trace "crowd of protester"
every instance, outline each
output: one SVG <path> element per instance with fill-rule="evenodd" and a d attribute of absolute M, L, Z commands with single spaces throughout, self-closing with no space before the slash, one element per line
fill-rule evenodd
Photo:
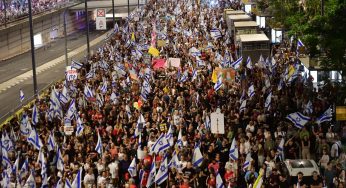
<path fill-rule="evenodd" d="M 9 1 L 5 0 L 0 2 L 0 24 L 2 25 L 6 23 L 11 22 L 28 15 L 28 1 L 22 0 L 13 0 Z M 44 12 L 53 9 L 58 8 L 64 4 L 65 3 L 70 1 L 68 0 L 32 0 L 32 14 L 36 14 Z"/>
<path fill-rule="evenodd" d="M 327 80 L 324 87 L 316 89 L 312 82 L 313 78 L 300 73 L 297 47 L 293 42 L 286 41 L 272 48 L 273 57 L 266 57 L 236 66 L 236 47 L 223 16 L 224 8 L 240 8 L 240 2 L 218 1 L 212 6 L 204 1 L 149 0 L 148 4 L 135 11 L 121 27 L 115 26 L 113 33 L 99 50 L 86 61 L 74 62 L 72 66 L 78 69 L 78 79 L 56 83 L 47 94 L 36 100 L 35 105 L 25 109 L 21 117 L 15 118 L 2 128 L 2 162 L 1 169 L 2 187 L 30 187 L 35 183 L 37 187 L 80 187 L 78 181 L 82 180 L 82 187 L 193 187 L 206 188 L 221 187 L 220 182 L 226 187 L 327 187 L 345 187 L 346 156 L 342 148 L 341 139 L 345 131 L 336 125 L 333 119 L 316 123 L 320 116 L 334 104 L 337 88 Z M 298 177 L 295 181 L 281 169 L 283 160 L 312 159 L 320 166 L 313 174 L 294 174 Z M 219 108 L 224 115 L 225 134 L 215 134 L 211 132 L 211 114 Z M 180 58 L 180 67 L 154 68 L 151 59 Z M 286 117 L 295 111 L 311 118 L 306 124 L 299 128 Z M 235 77 L 228 80 L 217 75 L 214 81 L 216 67 L 235 70 Z M 221 36 L 209 33 L 216 28 L 221 32 Z M 145 52 L 155 47 L 160 51 L 149 54 Z M 65 126 L 73 126 L 73 133 L 69 134 Z M 167 176 L 162 175 L 169 165 Z M 159 41 L 164 41 L 163 47 L 158 46 Z M 267 99 L 270 93 L 271 97 L 270 105 Z"/>

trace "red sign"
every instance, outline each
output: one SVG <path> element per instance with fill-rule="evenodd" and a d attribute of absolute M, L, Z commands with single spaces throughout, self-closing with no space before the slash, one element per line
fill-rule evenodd
<path fill-rule="evenodd" d="M 105 9 L 97 9 L 97 17 L 105 17 Z"/>

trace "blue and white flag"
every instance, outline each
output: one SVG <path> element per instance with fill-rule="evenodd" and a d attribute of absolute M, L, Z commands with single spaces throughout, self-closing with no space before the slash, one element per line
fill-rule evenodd
<path fill-rule="evenodd" d="M 86 98 L 92 98 L 93 97 L 93 93 L 87 84 L 84 88 L 84 94 Z"/>
<path fill-rule="evenodd" d="M 10 143 L 11 141 L 6 131 L 4 131 L 1 138 L 1 142 L 0 145 L 1 147 L 6 149 L 6 151 L 9 151 Z"/>
<path fill-rule="evenodd" d="M 114 27 L 114 31 L 113 29 L 114 33 L 118 33 L 119 31 L 119 27 L 117 23 L 115 23 Z"/>
<path fill-rule="evenodd" d="M 83 64 L 84 63 L 77 62 L 79 61 L 72 60 L 71 64 L 71 68 L 73 69 L 77 69 L 77 70 L 82 68 Z"/>
<path fill-rule="evenodd" d="M 26 181 L 25 185 L 24 186 L 24 187 L 31 188 L 36 188 L 36 183 L 35 179 L 32 172 L 31 174 L 30 172 L 30 175 Z"/>
<path fill-rule="evenodd" d="M 246 106 L 247 100 L 243 100 L 240 107 L 239 111 L 240 113 L 246 110 Z"/>
<path fill-rule="evenodd" d="M 82 188 L 82 173 L 83 169 L 81 166 L 73 182 L 72 183 L 72 188 Z"/>
<path fill-rule="evenodd" d="M 175 150 L 173 151 L 175 152 L 173 152 L 171 160 L 168 165 L 169 168 L 174 168 L 178 170 L 180 170 L 181 166 L 180 159 L 179 161 L 178 156 Z"/>
<path fill-rule="evenodd" d="M 218 173 L 217 172 L 216 181 L 216 188 L 224 188 L 224 186 L 222 178 L 220 174 Z"/>
<path fill-rule="evenodd" d="M 36 130 L 34 129 L 32 129 L 30 134 L 28 138 L 27 137 L 27 141 L 33 145 L 35 149 L 36 148 L 38 150 L 40 150 L 43 145 L 41 139 L 40 139 L 38 134 Z"/>
<path fill-rule="evenodd" d="M 36 105 L 35 103 L 32 109 L 32 124 L 35 125 L 38 123 L 39 115 L 39 113 L 37 109 Z"/>
<path fill-rule="evenodd" d="M 296 127 L 300 129 L 304 127 L 304 126 L 310 119 L 310 117 L 305 116 L 299 112 L 297 112 L 289 114 L 286 118 L 290 120 Z"/>
<path fill-rule="evenodd" d="M 101 90 L 101 93 L 104 94 L 107 92 L 107 81 L 104 81 L 104 82 L 100 90 Z"/>
<path fill-rule="evenodd" d="M 12 167 L 12 173 L 15 174 L 19 173 L 19 169 L 20 171 L 19 166 L 19 155 L 18 155 L 16 160 Z"/>
<path fill-rule="evenodd" d="M 188 80 L 188 74 L 187 70 L 185 71 L 184 72 L 181 76 L 179 80 L 179 82 L 184 82 Z"/>
<path fill-rule="evenodd" d="M 72 101 L 70 103 L 68 110 L 66 114 L 66 117 L 71 120 L 75 117 L 76 117 L 77 111 L 75 103 L 75 99 L 72 99 Z"/>
<path fill-rule="evenodd" d="M 215 39 L 221 38 L 222 36 L 221 31 L 218 29 L 211 29 L 210 32 L 211 37 Z"/>
<path fill-rule="evenodd" d="M 82 133 L 84 129 L 84 126 L 82 121 L 80 117 L 78 115 L 77 120 L 76 125 L 77 123 L 76 130 L 76 136 L 80 136 Z"/>
<path fill-rule="evenodd" d="M 243 57 L 241 57 L 230 65 L 232 66 L 230 67 L 234 67 L 232 68 L 236 70 L 241 66 L 242 60 L 243 62 Z"/>
<path fill-rule="evenodd" d="M 190 81 L 195 81 L 193 80 L 197 79 L 197 70 L 195 68 L 192 72 L 192 80 Z"/>
<path fill-rule="evenodd" d="M 70 97 L 68 93 L 68 89 L 65 84 L 62 91 L 59 95 L 59 101 L 63 104 L 67 104 L 70 99 Z"/>
<path fill-rule="evenodd" d="M 48 143 L 47 147 L 48 151 L 50 151 L 54 150 L 57 145 L 55 141 L 54 135 L 53 132 L 51 132 L 48 138 L 47 144 Z"/>
<path fill-rule="evenodd" d="M 183 147 L 182 133 L 182 129 L 180 129 L 178 135 L 177 142 L 176 143 L 178 147 Z"/>
<path fill-rule="evenodd" d="M 140 114 L 139 118 L 138 118 L 135 130 L 135 136 L 137 137 L 139 134 L 142 128 L 143 129 L 145 126 L 145 120 L 142 114 Z"/>
<path fill-rule="evenodd" d="M 104 99 L 102 94 L 97 93 L 96 96 L 96 102 L 99 108 L 101 108 L 104 104 Z"/>
<path fill-rule="evenodd" d="M 255 92 L 254 85 L 252 85 L 248 88 L 248 92 L 247 92 L 249 97 L 252 98 L 255 94 Z"/>
<path fill-rule="evenodd" d="M 65 187 L 63 188 L 72 188 L 72 186 L 70 181 L 67 177 L 65 180 Z"/>
<path fill-rule="evenodd" d="M 100 154 L 101 157 L 102 155 L 102 151 L 103 153 L 102 148 L 103 150 L 102 140 L 100 135 L 98 131 L 98 139 L 97 144 L 95 150 L 96 150 L 98 154 Z"/>
<path fill-rule="evenodd" d="M 202 164 L 203 160 L 203 156 L 201 152 L 199 147 L 195 147 L 193 154 L 192 161 L 192 163 L 194 167 L 198 167 Z"/>
<path fill-rule="evenodd" d="M 57 169 L 61 171 L 61 173 L 64 169 L 64 164 L 63 157 L 61 153 L 60 148 L 58 147 L 56 155 L 57 163 Z"/>
<path fill-rule="evenodd" d="M 313 112 L 313 107 L 311 102 L 310 99 L 306 105 L 303 106 L 305 106 L 304 113 L 308 114 L 312 114 Z"/>
<path fill-rule="evenodd" d="M 269 109 L 271 104 L 272 92 L 270 92 L 267 97 L 265 103 L 265 109 L 269 110 L 267 109 Z"/>
<path fill-rule="evenodd" d="M 248 169 L 250 166 L 251 161 L 251 157 L 247 157 L 250 155 L 248 155 L 247 154 L 246 159 L 242 166 L 243 171 L 249 170 Z"/>
<path fill-rule="evenodd" d="M 20 102 L 23 102 L 25 98 L 24 93 L 21 88 L 19 91 L 20 96 L 19 99 L 20 97 Z"/>
<path fill-rule="evenodd" d="M 156 174 L 155 158 L 155 155 L 154 158 L 153 158 L 149 173 L 147 181 L 146 187 L 150 187 L 154 182 L 154 181 Z"/>
<path fill-rule="evenodd" d="M 137 169 L 136 158 L 134 157 L 129 167 L 128 166 L 128 171 L 132 178 L 133 177 L 137 176 Z"/>
<path fill-rule="evenodd" d="M 332 113 L 332 109 L 330 106 L 323 114 L 316 119 L 316 123 L 319 124 L 324 123 L 322 122 L 327 122 L 332 121 L 333 116 Z"/>
<path fill-rule="evenodd" d="M 18 175 L 19 180 L 23 180 L 23 178 L 27 176 L 27 174 L 29 171 L 29 164 L 28 159 L 27 157 L 22 165 L 21 170 L 20 168 L 19 177 Z"/>
<path fill-rule="evenodd" d="M 305 46 L 301 40 L 299 39 L 298 38 L 297 45 L 297 51 L 296 52 L 298 56 L 299 54 L 299 50 L 300 48 Z"/>
<path fill-rule="evenodd" d="M 168 163 L 167 155 L 166 154 L 161 164 L 160 165 L 159 169 L 155 177 L 155 183 L 159 185 L 161 184 L 168 179 L 168 167 L 167 163 Z"/>
<path fill-rule="evenodd" d="M 169 129 L 165 136 L 167 141 L 168 141 L 169 145 L 172 146 L 174 145 L 173 131 L 172 126 L 171 124 L 169 127 Z"/>
<path fill-rule="evenodd" d="M 155 153 L 157 154 L 166 150 L 170 147 L 170 145 L 167 140 L 165 136 L 166 135 L 162 133 L 158 139 L 156 140 L 155 144 L 151 147 L 150 151 L 151 153 Z"/>
<path fill-rule="evenodd" d="M 246 63 L 246 67 L 250 69 L 252 69 L 252 64 L 250 56 L 248 56 Z"/>
<path fill-rule="evenodd" d="M 2 162 L 2 166 L 6 168 L 11 167 L 9 168 L 13 168 L 11 166 L 11 161 L 8 156 L 8 151 L 4 148 L 3 147 L 1 148 L 2 154 L 1 160 Z"/>
<path fill-rule="evenodd" d="M 279 154 L 279 156 L 280 154 L 283 160 L 284 158 L 284 147 L 285 141 L 283 137 L 280 142 L 278 148 L 277 146 L 277 151 Z"/>
<path fill-rule="evenodd" d="M 126 113 L 128 117 L 129 120 L 132 116 L 132 115 L 129 105 L 126 105 L 125 108 Z"/>
<path fill-rule="evenodd" d="M 229 158 L 232 158 L 234 160 L 238 160 L 238 151 L 237 144 L 235 138 L 234 138 L 232 142 L 231 147 L 229 151 Z"/>
<path fill-rule="evenodd" d="M 223 85 L 222 79 L 222 75 L 220 74 L 219 73 L 217 80 L 217 81 L 214 86 L 214 89 L 216 93 Z"/>

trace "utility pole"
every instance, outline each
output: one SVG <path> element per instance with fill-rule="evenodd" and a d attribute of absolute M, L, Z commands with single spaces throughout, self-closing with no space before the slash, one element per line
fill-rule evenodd
<path fill-rule="evenodd" d="M 112 7 L 113 21 L 113 28 L 115 25 L 115 13 L 114 0 L 112 0 Z"/>
<path fill-rule="evenodd" d="M 34 94 L 35 94 L 37 98 L 38 96 L 37 79 L 36 74 L 36 70 L 35 55 L 35 51 L 33 35 L 33 28 L 32 11 L 32 5 L 31 0 L 28 0 L 29 16 L 29 22 L 30 34 L 31 48 L 32 66 L 33 76 Z"/>
<path fill-rule="evenodd" d="M 67 8 L 65 8 L 64 15 L 64 31 L 65 47 L 65 61 L 67 67 L 68 65 L 68 58 L 67 43 L 67 33 L 66 18 Z"/>
<path fill-rule="evenodd" d="M 130 4 L 129 0 L 128 1 L 128 17 L 130 13 L 130 5 L 129 2 Z"/>
<path fill-rule="evenodd" d="M 5 21 L 4 22 L 5 27 L 7 27 L 7 7 L 6 0 L 3 0 L 4 12 Z"/>
<path fill-rule="evenodd" d="M 85 21 L 87 32 L 87 36 L 86 34 L 87 38 L 87 59 L 89 59 L 90 55 L 90 51 L 89 36 L 89 22 L 88 13 L 88 9 L 87 0 L 84 0 L 85 4 L 84 2 L 85 6 Z"/>

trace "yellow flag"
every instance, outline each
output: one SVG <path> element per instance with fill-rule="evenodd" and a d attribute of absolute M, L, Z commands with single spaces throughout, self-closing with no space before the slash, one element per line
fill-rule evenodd
<path fill-rule="evenodd" d="M 295 67 L 291 65 L 289 67 L 289 71 L 288 76 L 290 77 L 294 74 L 295 70 Z"/>
<path fill-rule="evenodd" d="M 132 32 L 131 39 L 133 41 L 135 41 L 135 37 L 134 32 Z"/>
<path fill-rule="evenodd" d="M 214 69 L 212 73 L 212 82 L 215 83 L 217 82 L 217 71 Z"/>
<path fill-rule="evenodd" d="M 151 46 L 150 45 L 148 52 L 150 54 L 155 57 L 159 56 L 160 52 L 155 48 Z"/>
<path fill-rule="evenodd" d="M 261 188 L 261 187 L 263 183 L 262 173 L 260 173 L 254 184 L 253 188 Z"/>

